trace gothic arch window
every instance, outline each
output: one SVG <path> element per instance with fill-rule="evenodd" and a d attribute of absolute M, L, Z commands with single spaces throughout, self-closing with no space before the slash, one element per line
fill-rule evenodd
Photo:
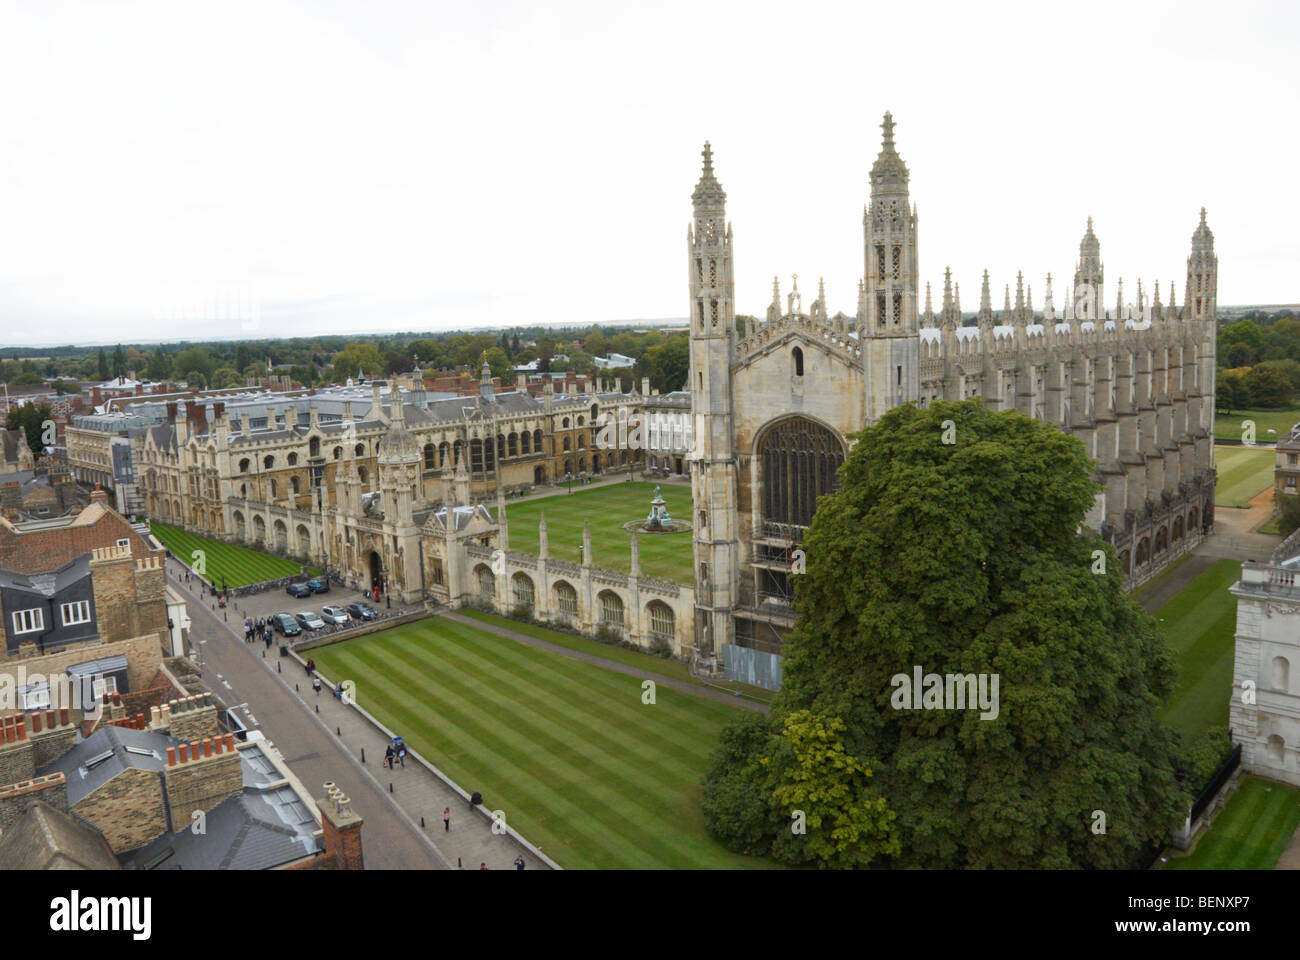
<path fill-rule="evenodd" d="M 484 446 L 482 440 L 475 438 L 470 441 L 470 469 L 472 473 L 481 473 L 484 469 Z"/>
<path fill-rule="evenodd" d="M 518 452 L 518 434 L 512 431 L 507 437 L 507 455 L 511 457 L 517 456 Z"/>
<path fill-rule="evenodd" d="M 543 435 L 541 429 L 534 430 L 533 439 L 533 446 L 534 452 L 540 453 L 543 452 Z"/>
<path fill-rule="evenodd" d="M 475 570 L 478 586 L 478 591 L 481 598 L 485 600 L 495 600 L 496 592 L 495 576 L 492 572 L 491 568 L 484 564 L 479 564 Z"/>
<path fill-rule="evenodd" d="M 315 458 L 320 456 L 320 438 L 316 437 L 312 437 L 309 442 L 309 456 Z"/>
<path fill-rule="evenodd" d="M 336 446 L 333 451 L 333 460 L 339 460 L 342 455 L 342 446 Z"/>
<path fill-rule="evenodd" d="M 534 585 L 532 580 L 526 573 L 518 572 L 513 575 L 511 582 L 512 590 L 512 599 L 515 606 L 523 606 L 531 610 L 534 604 Z"/>
<path fill-rule="evenodd" d="M 838 488 L 836 472 L 844 460 L 844 447 L 836 434 L 826 427 L 802 417 L 791 417 L 777 423 L 762 434 L 757 450 L 762 472 L 762 505 L 764 521 L 805 527 L 810 524 L 819 497 Z"/>
<path fill-rule="evenodd" d="M 567 417 L 562 419 L 562 429 L 568 429 L 570 425 L 570 421 Z"/>
<path fill-rule="evenodd" d="M 292 476 L 290 479 L 291 487 L 293 494 L 296 495 L 300 492 L 300 481 L 298 476 Z"/>
<path fill-rule="evenodd" d="M 558 581 L 555 585 L 554 590 L 558 611 L 562 614 L 568 616 L 576 616 L 578 612 L 577 594 L 575 588 L 565 581 Z"/>
<path fill-rule="evenodd" d="M 365 466 L 359 468 L 359 479 L 363 486 L 368 482 L 368 470 Z"/>
<path fill-rule="evenodd" d="M 520 450 L 521 454 L 526 455 L 530 454 L 532 452 L 530 448 L 531 444 L 531 435 L 527 430 L 519 434 Z"/>
<path fill-rule="evenodd" d="M 428 470 L 432 470 L 436 468 L 436 457 L 435 448 L 432 443 L 428 443 L 423 446 L 424 469 Z"/>
<path fill-rule="evenodd" d="M 438 451 L 438 467 L 441 468 L 446 465 L 450 450 L 450 446 L 447 441 L 443 441 L 439 444 Z"/>
<path fill-rule="evenodd" d="M 793 349 L 792 354 L 794 369 L 794 375 L 801 378 L 804 374 L 804 356 L 801 348 L 797 346 Z"/>
<path fill-rule="evenodd" d="M 272 469 L 274 465 L 274 456 L 268 454 L 264 459 L 264 469 Z"/>
<path fill-rule="evenodd" d="M 675 633 L 675 616 L 671 608 L 661 601 L 656 600 L 647 605 L 650 616 L 650 632 L 652 637 L 671 641 Z"/>
<path fill-rule="evenodd" d="M 565 436 L 562 441 L 562 446 L 563 452 L 569 452 L 571 448 L 570 438 L 567 436 Z"/>
<path fill-rule="evenodd" d="M 576 418 L 576 424 L 579 428 L 585 425 L 585 418 L 581 415 Z"/>
<path fill-rule="evenodd" d="M 365 447 L 364 443 L 357 443 L 354 449 L 354 454 L 358 456 L 365 456 Z"/>
<path fill-rule="evenodd" d="M 598 598 L 600 605 L 600 624 L 620 629 L 624 627 L 624 605 L 622 599 L 612 591 L 607 590 L 601 592 Z"/>
<path fill-rule="evenodd" d="M 287 458 L 287 462 L 289 466 L 296 466 L 298 462 L 298 455 L 295 453 L 290 453 Z"/>

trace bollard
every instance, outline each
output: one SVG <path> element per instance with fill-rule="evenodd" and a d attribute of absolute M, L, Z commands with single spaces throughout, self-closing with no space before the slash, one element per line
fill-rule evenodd
<path fill-rule="evenodd" d="M 390 794 L 394 792 L 393 789 L 393 785 L 391 781 L 389 785 Z"/>
<path fill-rule="evenodd" d="M 262 653 L 262 658 L 265 659 L 266 657 L 266 655 L 264 651 Z"/>
<path fill-rule="evenodd" d="M 364 748 L 365 747 L 361 748 L 361 761 L 364 765 L 365 761 L 365 753 Z"/>
<path fill-rule="evenodd" d="M 462 869 L 461 857 L 458 856 L 458 862 L 457 867 L 458 869 Z"/>
<path fill-rule="evenodd" d="M 295 692 L 299 692 L 299 686 L 296 682 L 295 685 Z"/>
<path fill-rule="evenodd" d="M 277 673 L 281 673 L 281 665 L 280 661 L 277 661 Z M 263 653 L 263 658 L 265 658 L 265 653 Z"/>
<path fill-rule="evenodd" d="M 337 727 L 336 728 L 336 735 L 341 737 L 341 729 Z"/>
<path fill-rule="evenodd" d="M 425 829 L 425 819 L 422 815 L 420 819 L 422 829 Z"/>
<path fill-rule="evenodd" d="M 319 715 L 319 704 L 317 703 L 315 708 L 315 712 Z"/>

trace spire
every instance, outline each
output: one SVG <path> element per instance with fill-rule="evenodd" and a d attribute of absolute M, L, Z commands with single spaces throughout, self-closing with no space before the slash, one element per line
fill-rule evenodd
<path fill-rule="evenodd" d="M 962 313 L 960 303 L 960 290 L 959 283 L 954 283 L 954 313 L 956 325 L 960 325 L 962 320 Z"/>
<path fill-rule="evenodd" d="M 711 144 L 706 140 L 702 151 L 703 161 L 702 174 L 692 195 L 692 199 L 698 213 L 721 213 L 725 204 L 726 194 L 716 178 L 713 170 Z"/>
<path fill-rule="evenodd" d="M 930 282 L 926 281 L 925 306 L 923 316 L 924 326 L 933 326 L 933 313 Z"/>
<path fill-rule="evenodd" d="M 1202 207 L 1200 211 L 1200 220 L 1197 228 L 1193 235 L 1193 251 L 1207 251 L 1213 249 L 1213 232 L 1208 228 L 1206 208 Z"/>
<path fill-rule="evenodd" d="M 1093 225 L 1093 220 L 1090 215 L 1087 219 L 1086 230 L 1080 244 L 1080 252 L 1081 258 L 1094 257 L 1099 256 L 1099 241 L 1094 232 Z"/>
<path fill-rule="evenodd" d="M 1023 271 L 1018 271 L 1017 276 L 1017 285 L 1015 311 L 1018 316 L 1022 314 L 1025 306 Z"/>
<path fill-rule="evenodd" d="M 1046 278 L 1046 286 L 1044 302 L 1044 322 L 1051 322 L 1055 320 L 1055 310 L 1052 285 L 1052 276 L 1049 271 Z"/>
<path fill-rule="evenodd" d="M 992 324 L 993 313 L 991 305 L 991 299 L 990 282 L 988 270 L 986 268 L 983 275 L 983 280 L 978 318 L 980 325 Z"/>
<path fill-rule="evenodd" d="M 1032 297 L 1032 285 L 1026 285 L 1026 303 L 1024 317 L 1024 322 L 1029 323 L 1033 321 L 1034 315 L 1034 311 Z"/>
<path fill-rule="evenodd" d="M 782 315 L 779 285 L 779 277 L 774 276 L 773 283 L 773 298 L 767 313 L 767 322 L 770 324 L 779 321 Z"/>
<path fill-rule="evenodd" d="M 1002 319 L 1004 324 L 1010 324 L 1012 321 L 1012 308 L 1009 284 L 1005 284 L 1005 290 L 1004 307 L 1002 313 Z"/>
<path fill-rule="evenodd" d="M 894 124 L 891 112 L 886 112 L 881 125 L 882 131 L 882 147 L 872 167 L 870 176 L 873 197 L 879 190 L 885 193 L 907 194 L 908 170 L 896 150 L 893 136 Z M 907 212 L 905 207 L 902 214 Z"/>
<path fill-rule="evenodd" d="M 1115 313 L 1113 319 L 1120 323 L 1124 318 L 1123 281 L 1122 276 L 1117 283 L 1117 297 Z"/>
<path fill-rule="evenodd" d="M 1175 284 L 1171 279 L 1168 311 L 1169 315 L 1168 320 L 1179 320 L 1179 314 L 1176 297 Z"/>

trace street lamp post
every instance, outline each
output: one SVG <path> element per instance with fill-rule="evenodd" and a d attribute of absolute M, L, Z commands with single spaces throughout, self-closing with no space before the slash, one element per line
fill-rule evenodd
<path fill-rule="evenodd" d="M 567 471 L 566 471 L 566 481 L 568 485 L 568 492 L 571 496 L 572 490 L 572 473 Z"/>

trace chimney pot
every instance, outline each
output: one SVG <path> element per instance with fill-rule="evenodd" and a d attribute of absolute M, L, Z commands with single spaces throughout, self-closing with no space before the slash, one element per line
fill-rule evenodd
<path fill-rule="evenodd" d="M 167 756 L 168 760 L 167 764 L 169 767 L 177 765 L 176 747 L 170 746 L 165 749 L 167 749 Z"/>
<path fill-rule="evenodd" d="M 179 763 L 183 764 L 188 762 L 189 758 L 189 745 L 186 743 L 180 743 L 178 750 L 178 755 Z M 170 750 L 174 748 L 169 748 Z"/>
<path fill-rule="evenodd" d="M 42 715 L 39 711 L 32 714 L 32 732 L 37 733 L 41 732 L 42 728 Z"/>
<path fill-rule="evenodd" d="M 54 709 L 47 709 L 45 713 L 47 728 L 54 728 L 56 724 L 56 717 Z"/>
<path fill-rule="evenodd" d="M 213 755 L 212 737 L 208 737 L 203 740 L 203 754 L 205 758 L 210 757 Z"/>
<path fill-rule="evenodd" d="M 69 711 L 67 707 L 61 707 L 59 710 L 59 720 L 60 726 L 66 726 L 69 722 Z"/>
<path fill-rule="evenodd" d="M 235 739 L 233 734 L 227 733 L 224 738 L 226 743 L 227 750 L 235 750 Z"/>
<path fill-rule="evenodd" d="M 16 723 L 17 740 L 20 742 L 27 739 L 26 721 L 25 717 L 20 716 Z"/>

